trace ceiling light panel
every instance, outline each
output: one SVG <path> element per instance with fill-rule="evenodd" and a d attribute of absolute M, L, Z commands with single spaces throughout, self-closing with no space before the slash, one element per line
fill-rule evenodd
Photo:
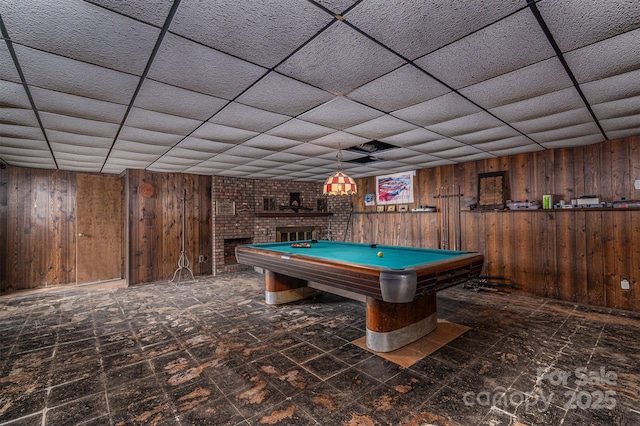
<path fill-rule="evenodd" d="M 383 116 L 355 126 L 345 129 L 345 131 L 363 137 L 371 139 L 379 139 L 406 132 L 417 129 L 417 126 L 389 115 Z"/>
<path fill-rule="evenodd" d="M 223 142 L 237 144 L 256 136 L 258 133 L 251 131 L 221 125 L 207 122 L 194 131 L 191 136 L 202 139 L 206 139 L 218 142 Z"/>
<path fill-rule="evenodd" d="M 562 52 L 567 52 L 617 35 L 640 27 L 640 2 L 632 0 L 619 1 L 615 2 L 609 1 L 594 1 L 586 2 L 582 0 L 564 0 L 560 2 L 545 0 L 536 5 Z"/>
<path fill-rule="evenodd" d="M 181 117 L 190 118 L 203 121 L 207 120 L 226 105 L 228 101 L 215 97 L 146 79 L 143 84 L 135 100 L 135 106 L 143 109 L 155 111 Z"/>
<path fill-rule="evenodd" d="M 148 77 L 158 81 L 197 92 L 226 99 L 233 99 L 267 71 L 263 68 L 172 34 L 167 34 L 148 73 Z"/>
<path fill-rule="evenodd" d="M 640 28 L 609 39 L 569 52 L 564 55 L 566 60 L 579 83 L 583 83 L 608 77 L 636 70 L 640 68 Z"/>
<path fill-rule="evenodd" d="M 277 71 L 338 95 L 345 94 L 356 88 L 402 65 L 403 61 L 395 55 L 340 21 L 336 21 L 333 25 L 319 35 L 283 63 L 276 68 Z"/>
<path fill-rule="evenodd" d="M 406 108 L 393 112 L 392 115 L 421 126 L 427 126 L 451 120 L 456 118 L 473 114 L 481 111 L 481 109 L 459 95 L 452 92 L 431 100 Z"/>
<path fill-rule="evenodd" d="M 152 24 L 161 27 L 164 23 L 169 13 L 173 2 L 169 1 L 144 1 L 140 2 L 116 0 L 86 0 L 92 3 L 96 4 L 124 15 L 132 17 L 138 20 Z"/>
<path fill-rule="evenodd" d="M 335 132 L 335 130 L 330 128 L 296 119 L 291 120 L 266 132 L 270 135 L 278 136 L 294 140 L 307 142 L 327 135 Z"/>
<path fill-rule="evenodd" d="M 8 23 L 7 29 L 13 42 L 81 61 L 106 67 L 131 74 L 141 75 L 145 67 L 159 34 L 159 29 L 123 16 L 112 13 L 94 5 L 80 0 L 21 0 L 17 2 L 8 2 L 3 5 L 3 19 Z"/>
<path fill-rule="evenodd" d="M 240 129 L 249 130 L 255 132 L 263 132 L 272 128 L 289 120 L 291 117 L 263 110 L 234 102 L 232 102 L 225 107 L 208 121 L 212 123 Z"/>
<path fill-rule="evenodd" d="M 504 74 L 461 89 L 461 94 L 485 108 L 493 108 L 559 90 L 573 86 L 572 82 L 558 58 L 553 57 L 517 70 Z"/>
<path fill-rule="evenodd" d="M 300 82 L 277 73 L 271 72 L 248 90 L 237 98 L 237 102 L 280 114 L 295 116 L 315 107 L 329 100 L 333 97 L 330 93 Z"/>
<path fill-rule="evenodd" d="M 194 120 L 162 113 L 142 109 L 133 107 L 126 119 L 125 125 L 132 127 L 179 135 L 187 135 L 200 125 L 201 121 Z"/>
<path fill-rule="evenodd" d="M 435 50 L 504 17 L 522 7 L 522 2 L 494 0 L 480 2 L 473 0 L 459 0 L 454 2 L 438 1 L 417 1 L 403 0 L 390 2 L 364 1 L 345 15 L 347 20 L 404 56 L 413 59 Z"/>
<path fill-rule="evenodd" d="M 9 108 L 19 108 L 30 109 L 31 105 L 25 91 L 23 86 L 21 84 L 0 80 L 0 105 Z M 0 69 L 3 64 L 10 64 L 10 61 L 0 61 Z M 0 57 L 9 57 L 7 56 L 3 56 L 0 51 Z"/>
<path fill-rule="evenodd" d="M 360 87 L 349 93 L 348 97 L 381 110 L 389 112 L 413 105 L 448 93 L 451 90 L 412 65 L 406 65 Z"/>
<path fill-rule="evenodd" d="M 376 110 L 368 106 L 366 106 L 343 97 L 338 97 L 315 108 L 297 117 L 303 120 L 333 128 L 338 130 L 342 130 L 365 122 L 384 115 L 384 113 Z"/>
<path fill-rule="evenodd" d="M 311 3 L 294 0 L 284 0 L 261 2 L 246 0 L 219 0 L 215 2 L 203 2 L 199 0 L 183 0 L 170 27 L 171 31 L 214 48 L 268 68 L 274 67 L 331 21 L 333 17 Z"/>
<path fill-rule="evenodd" d="M 59 56 L 18 45 L 14 45 L 15 51 L 28 84 L 60 92 L 72 94 L 77 96 L 95 99 L 127 105 L 131 99 L 139 80 L 136 76 Z"/>
<path fill-rule="evenodd" d="M 415 61 L 416 64 L 455 89 L 459 89 L 535 63 L 552 57 L 555 53 L 532 13 L 527 9 L 508 17 L 460 40 L 444 47 Z"/>

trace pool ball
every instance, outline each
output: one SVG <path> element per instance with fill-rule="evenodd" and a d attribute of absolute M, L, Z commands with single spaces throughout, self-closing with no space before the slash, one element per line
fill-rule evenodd
<path fill-rule="evenodd" d="M 383 251 L 382 253 L 381 251 L 377 253 L 378 258 L 379 257 L 383 257 Z"/>

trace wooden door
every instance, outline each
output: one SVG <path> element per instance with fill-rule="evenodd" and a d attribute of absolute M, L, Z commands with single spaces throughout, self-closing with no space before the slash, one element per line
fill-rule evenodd
<path fill-rule="evenodd" d="M 77 272 L 77 285 L 82 284 L 121 279 L 123 275 L 123 230 L 124 226 L 122 185 L 120 177 L 116 176 L 102 175 L 77 174 L 76 218 L 77 260 L 76 266 Z"/>

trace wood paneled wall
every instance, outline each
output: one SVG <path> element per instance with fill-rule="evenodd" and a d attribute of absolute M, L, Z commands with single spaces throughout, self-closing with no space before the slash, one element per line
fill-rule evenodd
<path fill-rule="evenodd" d="M 0 167 L 0 291 L 4 290 L 4 283 L 6 282 L 7 274 L 7 269 L 8 223 L 8 195 L 9 173 L 9 169 L 6 167 Z"/>
<path fill-rule="evenodd" d="M 4 291 L 36 288 L 74 282 L 76 278 L 75 263 L 76 253 L 75 230 L 75 208 L 76 186 L 75 174 L 71 172 L 10 167 L 3 171 L 5 195 L 0 191 L 0 199 L 6 198 L 6 236 L 2 237 L 6 243 L 3 253 L 5 271 L 0 289 Z"/>
<path fill-rule="evenodd" d="M 183 196 L 186 196 L 186 228 L 185 251 L 195 276 L 212 274 L 211 261 L 212 257 L 211 192 L 211 177 L 176 173 L 157 173 L 140 170 L 126 170 L 125 191 L 128 214 L 127 231 L 129 254 L 126 269 L 130 285 L 171 279 L 177 267 L 181 252 Z M 142 197 L 138 192 L 138 187 L 144 183 L 150 183 L 155 189 L 154 195 L 148 198 Z M 198 262 L 198 255 L 204 255 L 209 259 L 202 263 Z"/>
<path fill-rule="evenodd" d="M 479 251 L 485 255 L 484 275 L 505 277 L 507 282 L 517 285 L 517 291 L 526 294 L 600 306 L 640 311 L 640 226 L 640 210 L 552 210 L 548 211 L 518 211 L 460 212 L 462 250 Z M 516 200 L 541 200 L 543 194 L 553 194 L 555 200 L 577 198 L 584 195 L 595 195 L 608 202 L 623 199 L 640 199 L 640 191 L 634 189 L 633 180 L 640 177 L 640 135 L 583 147 L 550 150 L 436 168 L 417 170 L 415 181 L 416 202 L 411 207 L 437 204 L 438 189 L 446 187 L 451 194 L 454 184 L 464 196 L 478 196 L 478 173 L 506 171 L 509 197 Z M 359 191 L 354 198 L 353 241 L 439 248 L 441 227 L 436 213 L 375 213 L 375 207 L 364 207 L 364 194 L 375 193 L 375 178 L 358 179 Z M 449 206 L 449 249 L 455 238 L 455 201 L 451 198 Z M 632 288 L 625 292 L 620 285 L 621 278 L 628 278 Z"/>

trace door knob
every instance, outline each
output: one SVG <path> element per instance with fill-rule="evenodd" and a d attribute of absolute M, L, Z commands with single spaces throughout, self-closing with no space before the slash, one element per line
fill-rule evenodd
<path fill-rule="evenodd" d="M 78 237 L 84 237 L 87 235 L 84 233 L 78 233 Z"/>

